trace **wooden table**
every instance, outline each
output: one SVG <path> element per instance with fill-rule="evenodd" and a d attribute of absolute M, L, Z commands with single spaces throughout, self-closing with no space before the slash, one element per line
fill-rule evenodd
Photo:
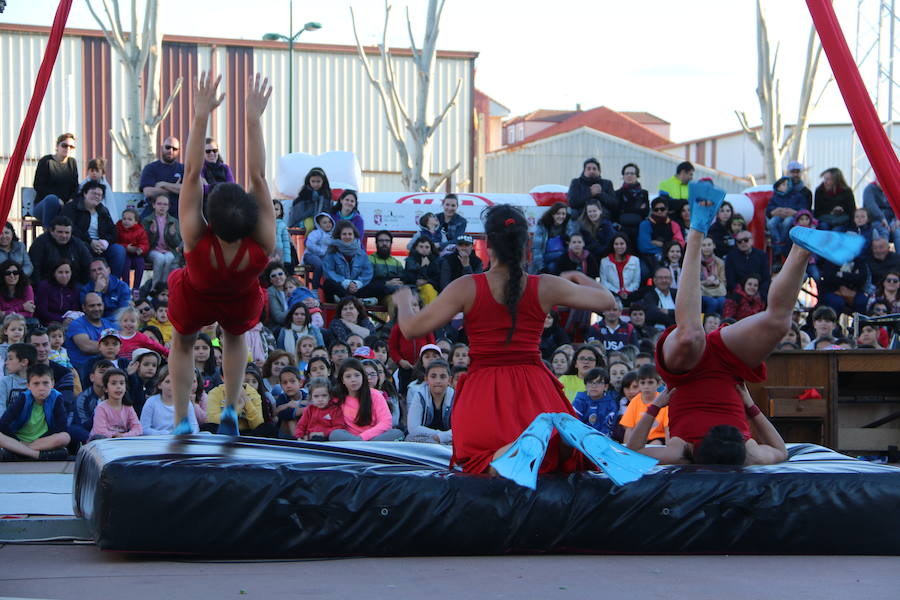
<path fill-rule="evenodd" d="M 821 443 L 848 453 L 869 453 L 886 451 L 889 446 L 900 446 L 900 418 L 872 428 L 873 423 L 900 410 L 900 351 L 876 350 L 833 350 L 829 351 L 786 351 L 773 353 L 767 361 L 768 377 L 766 382 L 750 385 L 751 393 L 759 406 L 770 418 L 788 442 L 806 442 Z M 825 402 L 823 411 L 798 409 L 795 416 L 787 416 L 793 408 L 803 404 L 795 402 L 786 407 L 784 402 L 770 402 L 771 395 L 779 396 L 779 388 L 820 389 Z M 782 390 L 780 398 L 786 397 Z"/>

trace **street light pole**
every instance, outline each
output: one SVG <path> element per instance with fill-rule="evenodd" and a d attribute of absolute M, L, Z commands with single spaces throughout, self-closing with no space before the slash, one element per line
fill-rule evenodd
<path fill-rule="evenodd" d="M 288 101 L 288 151 L 292 154 L 293 128 L 293 73 L 294 69 L 293 56 L 294 43 L 304 31 L 313 31 L 321 29 L 322 25 L 318 22 L 308 22 L 297 32 L 293 34 L 293 0 L 289 4 L 289 33 L 286 35 L 275 33 L 266 33 L 263 37 L 264 40 L 273 41 L 282 41 L 286 42 L 288 46 L 289 68 Z"/>

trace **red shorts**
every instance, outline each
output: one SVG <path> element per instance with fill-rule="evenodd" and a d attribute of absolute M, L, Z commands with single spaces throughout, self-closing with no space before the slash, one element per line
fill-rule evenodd
<path fill-rule="evenodd" d="M 237 296 L 224 297 L 209 297 L 193 289 L 186 278 L 186 270 L 182 268 L 172 272 L 168 279 L 169 297 L 168 316 L 176 331 L 183 335 L 191 335 L 208 325 L 217 322 L 223 330 L 233 335 L 240 335 L 251 329 L 259 322 L 267 300 L 266 292 L 258 285 L 248 293 Z"/>
<path fill-rule="evenodd" d="M 751 436 L 742 399 L 736 387 L 739 383 L 764 381 L 767 376 L 765 362 L 752 369 L 741 361 L 723 342 L 720 328 L 707 335 L 705 350 L 698 364 L 687 373 L 674 373 L 667 370 L 663 357 L 664 342 L 675 326 L 671 326 L 663 333 L 656 345 L 656 368 L 668 388 L 675 389 L 669 401 L 669 437 L 678 437 L 692 444 L 698 443 L 713 426 L 720 425 L 730 425 L 739 429 L 747 440 Z"/>

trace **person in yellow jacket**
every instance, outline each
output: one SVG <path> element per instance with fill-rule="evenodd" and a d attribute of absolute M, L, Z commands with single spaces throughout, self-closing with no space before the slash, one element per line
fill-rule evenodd
<path fill-rule="evenodd" d="M 659 194 L 668 196 L 669 212 L 670 218 L 675 219 L 680 216 L 681 210 L 688 200 L 688 184 L 692 180 L 695 169 L 691 162 L 683 161 L 677 165 L 675 175 L 659 183 Z"/>
<path fill-rule="evenodd" d="M 258 392 L 249 384 L 245 382 L 240 396 L 237 409 L 238 415 L 238 427 L 241 434 L 251 434 L 265 422 L 262 411 L 262 400 Z M 209 391 L 207 402 L 207 423 L 219 423 L 221 412 L 225 405 L 224 383 Z"/>

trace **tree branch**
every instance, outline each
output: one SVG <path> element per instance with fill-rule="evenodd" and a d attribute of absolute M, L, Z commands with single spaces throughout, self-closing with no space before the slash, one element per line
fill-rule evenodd
<path fill-rule="evenodd" d="M 457 86 L 452 96 L 439 115 L 434 120 L 430 126 L 426 129 L 426 138 L 431 137 L 443 120 L 450 109 L 454 106 L 461 91 L 462 78 L 457 79 Z"/>
<path fill-rule="evenodd" d="M 127 147 L 127 142 L 124 138 L 121 133 L 118 133 L 111 129 L 110 128 L 109 133 L 112 141 L 118 152 L 122 155 L 127 158 L 129 157 L 129 153 Z"/>
<path fill-rule="evenodd" d="M 438 176 L 434 182 L 430 185 L 428 191 L 433 192 L 437 190 L 444 181 L 448 180 L 451 175 L 461 166 L 461 162 L 457 162 L 455 165 L 446 170 Z"/>
<path fill-rule="evenodd" d="M 91 3 L 91 0 L 86 0 L 88 8 L 101 30 L 110 46 L 124 56 L 124 49 L 123 40 L 117 39 L 111 31 L 107 28 L 105 23 L 101 20 L 99 16 L 95 11 Z"/>
<path fill-rule="evenodd" d="M 764 150 L 764 145 L 758 131 L 751 128 L 750 126 L 745 112 L 734 111 L 737 117 L 743 131 L 747 134 L 751 141 L 755 145 L 761 150 Z"/>
<path fill-rule="evenodd" d="M 151 127 L 155 127 L 163 120 L 164 120 L 170 111 L 176 97 L 181 89 L 183 82 L 183 77 L 179 77 L 174 86 L 170 95 L 159 114 L 148 125 Z"/>
<path fill-rule="evenodd" d="M 145 7 L 145 12 L 144 25 L 141 37 L 140 53 L 137 59 L 136 68 L 141 73 L 148 59 L 150 50 L 153 44 L 155 29 L 156 19 L 151 16 L 156 13 L 157 0 L 147 0 Z"/>
<path fill-rule="evenodd" d="M 110 21 L 110 25 L 113 31 L 115 36 L 119 39 L 122 46 L 125 47 L 126 43 L 124 34 L 121 23 L 118 3 L 113 3 L 113 12 L 110 11 L 110 7 L 109 0 L 103 0 L 104 10 Z"/>
<path fill-rule="evenodd" d="M 411 24 L 411 20 L 409 12 L 409 8 L 407 5 L 406 10 L 407 27 L 414 62 L 417 61 L 420 55 L 420 52 L 417 47 L 412 28 Z"/>
<path fill-rule="evenodd" d="M 402 132 L 399 127 L 390 111 L 390 101 L 382 83 L 375 76 L 372 67 L 364 50 L 359 38 L 355 20 L 355 15 L 352 7 L 350 7 L 352 26 L 359 56 L 369 79 L 378 92 L 384 108 L 387 119 L 389 131 L 394 139 L 395 143 L 402 145 L 403 139 Z"/>

